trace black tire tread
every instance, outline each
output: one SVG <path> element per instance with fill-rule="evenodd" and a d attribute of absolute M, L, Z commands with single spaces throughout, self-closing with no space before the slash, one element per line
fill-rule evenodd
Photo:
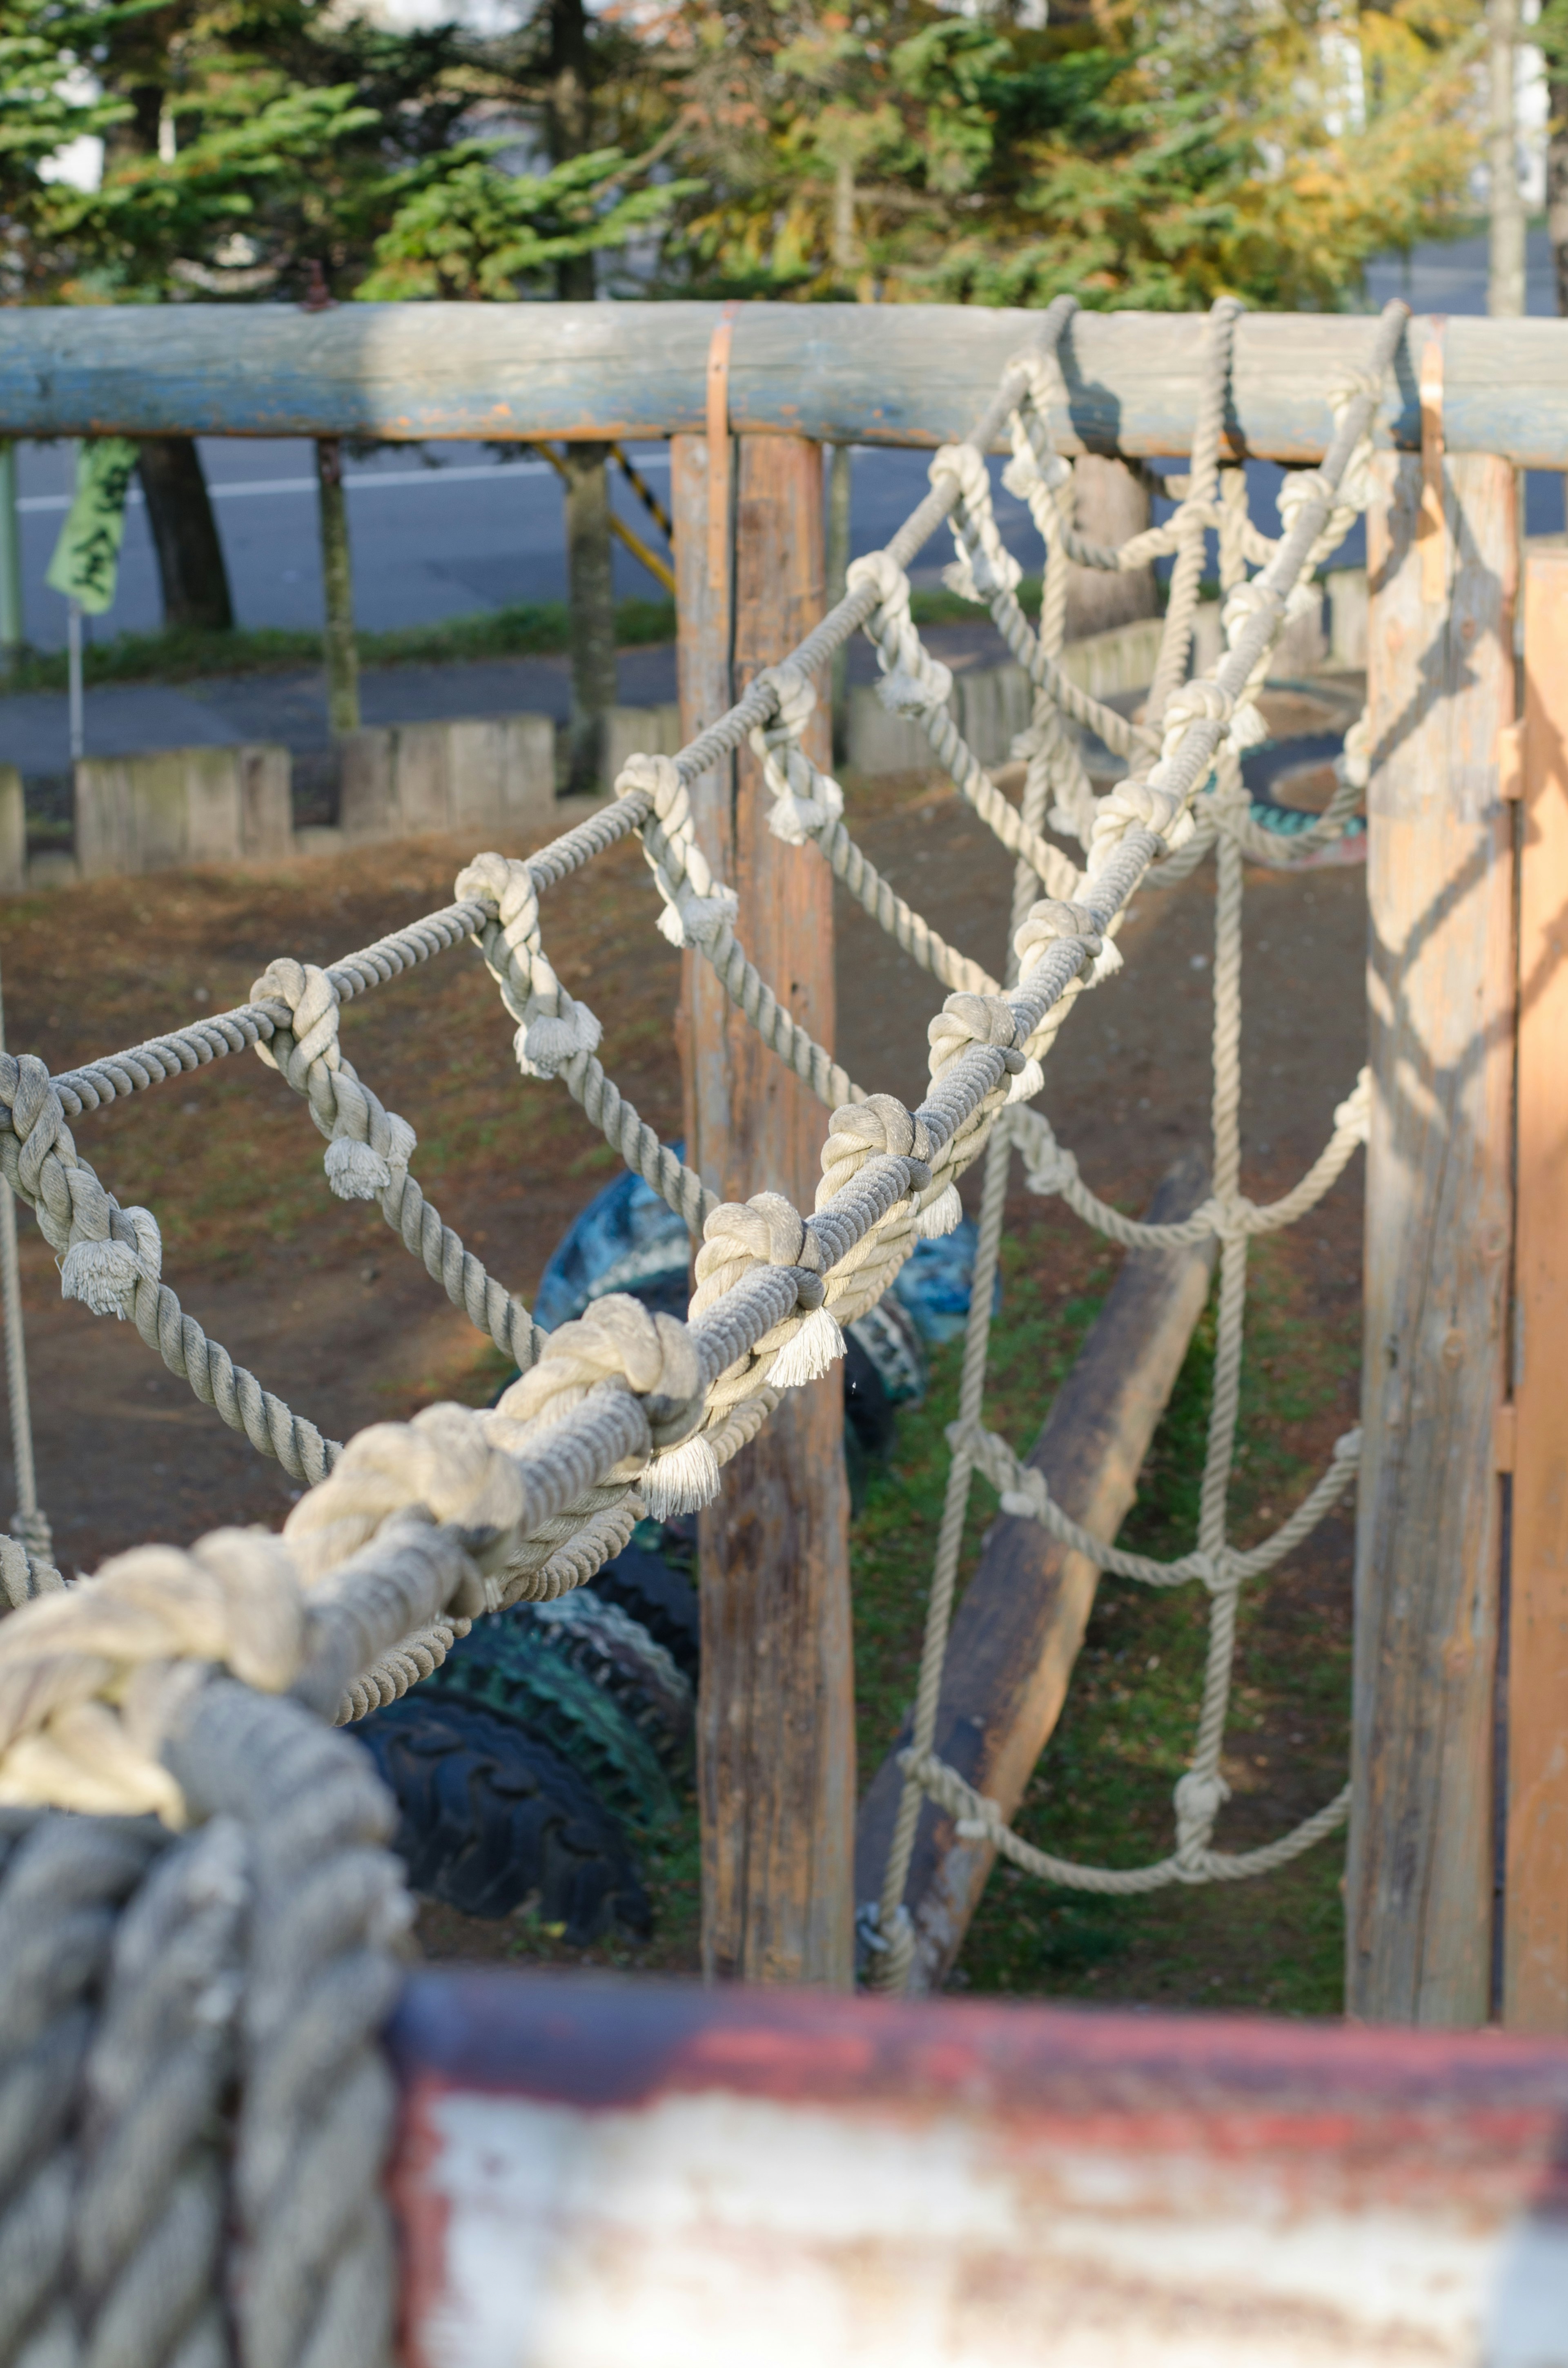
<path fill-rule="evenodd" d="M 652 1908 L 622 1828 L 574 1769 L 543 1741 L 479 1705 L 423 1688 L 360 1721 L 351 1731 L 370 1753 L 401 1813 L 392 1846 L 405 1861 L 413 1888 L 471 1915 L 494 1920 L 532 1901 L 542 1922 L 574 1945 L 585 1945 L 611 1929 L 645 1939 L 652 1929 Z"/>

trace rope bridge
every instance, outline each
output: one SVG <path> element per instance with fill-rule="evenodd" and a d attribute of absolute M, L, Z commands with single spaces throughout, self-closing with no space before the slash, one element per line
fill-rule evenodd
<path fill-rule="evenodd" d="M 385 2350 L 386 2220 L 374 2189 L 388 2108 L 372 2046 L 400 1907 L 384 1859 L 387 1806 L 367 1771 L 321 1731 L 394 1699 L 436 1667 L 477 1616 L 577 1588 L 625 1544 L 637 1520 L 699 1507 L 788 1392 L 822 1374 L 919 1242 L 960 1222 L 959 1178 L 984 1162 L 965 1366 L 900 1816 L 881 1901 L 861 1914 L 882 1985 L 904 1980 L 912 1940 L 901 1901 L 921 1797 L 928 1793 L 1016 1862 L 1054 1882 L 1118 1892 L 1263 1873 L 1338 1825 L 1346 1793 L 1266 1849 L 1233 1856 L 1211 1848 L 1239 1589 L 1294 1548 L 1354 1481 L 1356 1435 L 1274 1537 L 1244 1554 L 1226 1536 L 1250 1237 L 1294 1223 L 1330 1188 L 1367 1133 L 1365 1078 L 1339 1110 L 1329 1145 L 1290 1194 L 1257 1207 L 1239 1192 L 1240 954 L 1243 861 L 1290 868 L 1343 832 L 1368 779 L 1364 725 L 1350 732 L 1326 812 L 1287 839 L 1257 827 L 1240 776 L 1273 645 L 1368 498 L 1372 419 L 1407 316 L 1395 303 L 1369 336 L 1365 372 L 1328 393 L 1335 427 L 1322 466 L 1286 477 L 1277 541 L 1248 519 L 1244 472 L 1219 465 L 1236 305 L 1214 307 L 1190 468 L 1170 521 L 1115 549 L 1084 541 L 1047 422 L 1069 299 L 1056 302 L 967 441 L 936 454 L 929 493 L 885 550 L 854 563 L 845 600 L 676 757 L 633 757 L 611 803 L 527 860 L 482 854 L 459 875 L 452 903 L 326 968 L 274 961 L 243 1007 L 54 1077 L 37 1058 L 0 1053 L 0 1168 L 56 1252 L 64 1296 L 131 1323 L 174 1373 L 306 1487 L 278 1536 L 221 1530 L 188 1551 L 147 1546 L 65 1588 L 36 1514 L 0 1554 L 10 1612 L 0 1633 L 0 2083 L 50 2056 L 62 2097 L 87 2077 L 58 2035 L 72 1998 L 26 1970 L 66 1911 L 93 1925 L 81 1981 L 108 1984 L 92 2047 L 93 2136 L 0 2169 L 0 2361 L 65 2305 L 89 2332 L 110 2309 L 176 2316 L 161 2360 L 204 2328 L 222 2232 L 209 2110 L 237 2059 L 248 2084 L 236 2141 L 244 2360 L 379 2361 Z M 490 1410 L 439 1406 L 338 1445 L 233 1361 L 165 1283 L 155 1217 L 119 1202 L 77 1150 L 72 1125 L 102 1105 L 247 1048 L 279 1072 L 308 1104 L 334 1192 L 369 1202 L 520 1376 Z M 1209 1658 L 1192 1764 L 1176 1787 L 1173 1852 L 1131 1871 L 1076 1866 L 1027 1847 L 931 1748 L 964 1512 L 973 1473 L 1104 1571 L 1149 1585 L 1201 1584 L 1211 1599 Z M 612 1295 L 549 1336 L 428 1203 L 412 1172 L 415 1133 L 355 1071 L 339 1041 L 343 1007 L 469 939 L 478 945 L 512 1022 L 521 1072 L 560 1080 L 623 1159 L 681 1214 L 699 1246 L 687 1322 Z M 1013 1154 L 1028 1181 L 1122 1244 L 1220 1243 L 1219 1348 L 1196 1549 L 1166 1565 L 1112 1548 L 1074 1525 L 983 1419 L 991 1287 Z M 550 890 L 630 836 L 646 854 L 665 937 L 703 958 L 764 1041 L 832 1110 L 813 1211 L 772 1193 L 722 1205 L 624 1099 L 598 1059 L 600 1022 L 551 968 L 540 913 Z M 1096 1199 L 1031 1102 L 1073 1004 L 1121 968 L 1117 933 L 1137 890 L 1181 882 L 1212 852 L 1217 870 L 1212 1195 L 1182 1224 L 1140 1225 Z M 930 1089 L 917 1110 L 859 1085 L 790 1017 L 736 936 L 737 901 L 696 843 L 687 787 L 744 741 L 758 755 L 780 838 L 814 845 L 865 909 L 949 993 L 930 1024 Z M 801 746 L 818 675 L 858 630 L 875 644 L 886 705 L 918 721 L 960 791 L 1017 861 L 1004 979 L 947 944 L 874 870 L 846 829 L 842 791 Z M 947 709 L 951 682 L 911 622 L 907 566 L 944 522 L 955 538 L 949 584 L 988 609 L 1036 689 L 1020 803 L 1006 799 L 962 741 Z M 1142 723 L 1075 689 L 1061 667 L 1068 564 L 1121 568 L 1174 559 L 1160 656 Z M 1046 550 L 1040 630 L 1030 627 L 993 515 L 985 454 L 999 436 Z M 187 2101 L 164 2126 L 170 2180 L 130 2176 L 124 2125 L 162 2063 Z M 1186 679 L 1209 531 L 1219 536 L 1226 654 L 1210 677 Z M 1126 760 L 1125 779 L 1095 796 L 1074 725 Z M 180 2277 L 141 2283 L 134 2233 L 156 2226 Z M 37 2200 L 109 2187 L 85 2235 Z M 23 2204 L 54 2233 L 13 2260 L 6 2236 Z M 160 2046 L 131 2074 L 122 2033 L 157 2028 Z M 190 1936 L 178 1967 L 159 1959 L 176 1928 Z M 238 1893 L 256 1911 L 242 1946 Z"/>
<path fill-rule="evenodd" d="M 971 1317 L 903 1807 L 881 1909 L 861 1922 L 892 1977 L 907 1945 L 897 1908 L 923 1789 L 1019 1863 L 1053 1880 L 1119 1892 L 1266 1871 L 1341 1821 L 1345 1794 L 1285 1839 L 1239 1859 L 1210 1850 L 1239 1587 L 1289 1554 L 1353 1480 L 1357 1440 L 1342 1440 L 1327 1474 L 1272 1539 L 1243 1554 L 1226 1543 L 1225 1506 L 1239 1393 L 1247 1238 L 1299 1219 L 1332 1184 L 1367 1133 L 1365 1079 L 1340 1110 L 1328 1148 L 1291 1194 L 1262 1209 L 1239 1194 L 1240 940 L 1243 859 L 1290 867 L 1343 832 L 1367 780 L 1364 724 L 1352 730 L 1327 811 L 1286 842 L 1256 825 L 1240 774 L 1241 751 L 1266 735 L 1254 701 L 1282 626 L 1316 599 L 1312 577 L 1367 502 L 1371 417 L 1405 314 L 1388 308 L 1360 378 L 1329 395 L 1337 427 L 1322 467 L 1286 477 L 1278 542 L 1247 518 L 1244 472 L 1218 465 L 1236 305 L 1215 307 L 1191 465 L 1171 519 L 1114 549 L 1086 542 L 1072 526 L 1071 473 L 1047 430 L 1056 346 L 1073 305 L 1054 304 L 969 441 L 937 454 L 930 493 L 885 550 L 853 564 L 847 598 L 678 758 L 633 757 L 612 804 L 528 860 L 481 855 L 458 878 L 454 903 L 325 969 L 273 962 L 244 1007 L 53 1078 L 35 1058 L 0 1055 L 0 1163 L 57 1253 L 65 1296 L 131 1321 L 173 1372 L 309 1488 L 266 1563 L 290 1568 L 301 1604 L 396 1517 L 423 1507 L 443 1543 L 334 1705 L 341 1720 L 393 1699 L 437 1663 L 476 1614 L 575 1588 L 624 1544 L 644 1510 L 664 1518 L 711 1500 L 721 1470 L 790 1389 L 827 1370 L 847 1324 L 877 1302 L 916 1243 L 959 1223 L 958 1178 L 985 1159 Z M 70 1122 L 107 1102 L 248 1046 L 305 1098 L 335 1193 L 375 1201 L 409 1250 L 522 1373 L 492 1411 L 441 1406 L 338 1447 L 210 1340 L 162 1277 L 161 1236 L 149 1211 L 120 1207 L 76 1150 Z M 1199 1581 L 1212 1597 L 1212 1643 L 1193 1764 L 1177 1789 L 1175 1853 L 1144 1870 L 1081 1869 L 1027 1848 L 930 1748 L 968 1486 L 978 1469 L 1022 1512 L 1115 1575 L 1158 1586 Z M 522 1073 L 560 1079 L 619 1154 L 700 1237 L 687 1325 L 612 1296 L 549 1337 L 441 1219 L 410 1171 L 415 1134 L 354 1071 L 339 1042 L 343 1005 L 470 937 L 479 945 L 512 1020 Z M 1016 1149 L 1029 1181 L 1124 1245 L 1221 1242 L 1218 1360 L 1197 1550 L 1166 1565 L 1106 1546 L 1072 1523 L 982 1419 L 988 1314 L 1009 1165 Z M 833 1110 L 814 1212 L 804 1217 L 777 1193 L 723 1206 L 640 1118 L 598 1062 L 599 1020 L 560 985 L 543 943 L 540 897 L 629 834 L 642 839 L 668 939 L 698 950 L 763 1039 Z M 1115 936 L 1135 889 L 1182 881 L 1212 850 L 1218 866 L 1212 1197 L 1181 1225 L 1140 1225 L 1096 1199 L 1030 1101 L 1074 999 L 1121 967 Z M 812 838 L 866 910 L 950 993 L 929 1028 L 931 1093 L 916 1111 L 858 1085 L 790 1016 L 736 938 L 737 901 L 697 846 L 686 786 L 745 738 L 762 761 L 775 833 L 796 847 Z M 801 747 L 817 672 L 858 627 L 874 642 L 887 707 L 921 723 L 942 766 L 1017 863 L 1007 985 L 949 945 L 879 876 L 846 828 L 842 791 Z M 946 581 L 989 610 L 1036 688 L 1021 803 L 1013 806 L 966 747 L 948 712 L 951 680 L 910 621 L 907 563 L 946 519 L 958 552 Z M 1142 724 L 1079 690 L 1061 669 L 1068 564 L 1127 569 L 1160 554 L 1175 560 L 1160 654 Z M 62 1711 L 37 1706 L 4 1740 L 0 1787 L 11 1800 L 71 1796 L 74 1806 L 164 1806 L 169 1787 L 145 1750 L 144 1797 L 105 1799 L 93 1749 L 68 1781 Z M 983 453 L 1001 430 L 1014 445 L 1006 484 L 1026 500 L 1046 549 L 1039 632 L 1017 602 L 1019 568 L 998 537 Z M 1227 655 L 1210 679 L 1185 680 L 1209 529 L 1218 530 Z M 1096 799 L 1073 725 L 1086 725 L 1128 763 L 1126 780 Z M 0 1668 L 27 1656 L 29 1622 L 0 1637 Z M 90 1600 L 105 1601 L 135 1555 L 101 1572 Z M 1042 832 L 1047 823 L 1085 849 L 1082 871 Z M 92 1624 L 83 1595 L 54 1611 Z M 49 1782 L 23 1772 L 43 1751 Z"/>

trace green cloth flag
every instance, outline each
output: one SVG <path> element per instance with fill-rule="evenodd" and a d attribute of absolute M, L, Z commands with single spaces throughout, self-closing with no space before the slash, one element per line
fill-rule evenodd
<path fill-rule="evenodd" d="M 45 578 L 53 589 L 77 601 L 85 614 L 99 615 L 110 608 L 115 593 L 127 495 L 139 456 L 136 443 L 119 437 L 85 440 L 78 448 L 75 494 Z"/>

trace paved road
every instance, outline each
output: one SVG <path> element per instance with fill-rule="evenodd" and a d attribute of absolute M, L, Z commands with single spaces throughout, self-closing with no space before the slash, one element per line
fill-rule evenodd
<path fill-rule="evenodd" d="M 560 480 L 541 460 L 503 461 L 472 444 L 369 454 L 347 470 L 358 620 L 368 631 L 414 625 L 512 602 L 561 598 L 566 586 Z M 202 441 L 242 625 L 313 627 L 322 618 L 312 454 L 301 441 Z M 152 685 L 91 694 L 88 746 L 116 750 L 267 735 L 312 747 L 325 736 L 319 683 L 306 676 L 165 689 Z M 566 684 L 560 662 L 538 659 L 449 669 L 411 668 L 365 679 L 367 720 L 523 708 L 564 714 Z M 68 449 L 28 446 L 20 456 L 27 632 L 38 647 L 62 646 L 65 605 L 42 581 L 65 505 Z M 1373 267 L 1368 293 L 1375 304 L 1403 293 L 1419 308 L 1474 313 L 1485 310 L 1485 241 L 1475 238 Z M 882 544 L 925 490 L 926 457 L 916 452 L 867 450 L 857 455 L 852 537 L 857 552 Z M 63 763 L 63 700 L 35 695 L 0 701 L 0 753 L 32 772 Z M 153 630 L 159 620 L 155 565 L 140 502 L 130 513 L 118 599 L 97 631 Z M 622 698 L 633 702 L 674 695 L 669 658 L 649 651 L 622 656 Z M 1526 495 L 1529 531 L 1560 530 L 1564 523 L 1562 478 L 1532 476 Z M 1555 310 L 1546 233 L 1535 231 L 1528 245 L 1528 299 L 1532 313 Z M 1027 515 L 996 486 L 1003 535 L 1029 565 L 1038 563 Z M 654 596 L 660 588 L 640 564 L 617 548 L 617 590 L 623 596 Z M 1250 472 L 1258 522 L 1271 529 L 1277 470 L 1258 464 Z M 656 446 L 637 449 L 638 462 L 663 494 L 667 487 L 667 451 Z M 914 571 L 916 581 L 935 582 L 948 553 L 934 543 Z M 652 523 L 619 480 L 616 505 L 645 534 Z M 1343 554 L 1347 564 L 1362 557 L 1358 529 Z"/>

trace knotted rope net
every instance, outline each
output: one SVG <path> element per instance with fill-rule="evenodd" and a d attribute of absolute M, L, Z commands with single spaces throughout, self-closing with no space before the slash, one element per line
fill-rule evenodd
<path fill-rule="evenodd" d="M 1070 300 L 1056 302 L 966 441 L 936 453 L 929 494 L 821 624 L 676 757 L 633 757 L 609 804 L 528 860 L 483 853 L 459 875 L 452 903 L 328 967 L 274 961 L 244 1006 L 56 1076 L 38 1058 L 0 1053 L 0 1172 L 55 1250 L 65 1296 L 129 1322 L 199 1398 L 306 1486 L 279 1535 L 218 1531 L 188 1551 L 143 1546 L 66 1588 L 33 1540 L 7 1543 L 0 1653 L 0 2368 L 14 2359 L 371 2363 L 387 2359 L 390 2237 L 377 2187 L 391 2105 L 372 2037 L 391 1993 L 402 1894 L 385 1850 L 389 1807 L 360 1757 L 326 1732 L 417 1683 L 478 1615 L 577 1588 L 625 1543 L 637 1519 L 699 1507 L 790 1390 L 821 1375 L 916 1247 L 960 1221 L 959 1178 L 984 1161 L 971 1317 L 902 1810 L 881 1901 L 861 1919 L 883 1983 L 905 1980 L 914 1947 L 901 1896 L 922 1795 L 1050 1881 L 1118 1891 L 1262 1873 L 1341 1820 L 1346 1795 L 1265 1850 L 1232 1856 L 1211 1848 L 1239 1588 L 1296 1545 L 1354 1479 L 1354 1436 L 1272 1540 L 1239 1554 L 1226 1534 L 1249 1237 L 1294 1222 L 1334 1183 L 1366 1134 L 1366 1082 L 1350 1092 L 1324 1153 L 1290 1195 L 1259 1208 L 1239 1192 L 1240 914 L 1244 860 L 1291 866 L 1344 831 L 1366 780 L 1365 729 L 1353 729 L 1326 813 L 1287 840 L 1256 828 L 1240 776 L 1273 645 L 1369 496 L 1372 425 L 1407 313 L 1394 304 L 1369 335 L 1366 372 L 1325 395 L 1335 423 L 1322 466 L 1286 478 L 1277 541 L 1258 532 L 1220 446 L 1237 306 L 1213 309 L 1191 465 L 1170 521 L 1113 551 L 1081 538 L 1050 422 Z M 281 1074 L 308 1106 L 335 1193 L 370 1201 L 470 1321 L 517 1363 L 520 1378 L 486 1411 L 443 1405 L 337 1445 L 211 1341 L 166 1282 L 153 1213 L 119 1203 L 77 1149 L 72 1128 L 105 1104 L 248 1049 Z M 931 1748 L 964 1508 L 973 1474 L 1113 1576 L 1209 1591 L 1211 1645 L 1191 1765 L 1176 1788 L 1173 1852 L 1133 1871 L 1077 1867 L 1028 1849 Z M 1169 1565 L 1116 1550 L 1074 1525 L 983 1419 L 987 1320 L 1009 1164 L 1017 1152 L 1028 1182 L 1125 1245 L 1219 1242 L 1217 1372 L 1196 1548 Z M 428 1203 L 414 1176 L 415 1133 L 352 1067 L 339 1036 L 345 1006 L 470 939 L 494 978 L 524 1075 L 554 1078 L 693 1233 L 696 1286 L 685 1323 L 611 1294 L 549 1336 Z M 832 1112 L 812 1211 L 769 1192 L 722 1205 L 634 1110 L 600 1064 L 598 1019 L 562 985 L 545 949 L 542 901 L 565 878 L 633 835 L 647 857 L 665 935 L 709 962 L 739 1010 Z M 1074 1002 L 1120 969 L 1117 933 L 1136 891 L 1181 880 L 1211 853 L 1218 867 L 1212 1194 L 1180 1225 L 1139 1225 L 1096 1199 L 1031 1102 Z M 688 786 L 744 742 L 758 756 L 777 835 L 832 871 L 948 995 L 930 1024 L 930 1089 L 916 1110 L 859 1085 L 795 1020 L 744 951 L 734 892 L 713 874 L 695 831 Z M 878 874 L 848 832 L 842 791 L 802 745 L 819 676 L 858 630 L 875 644 L 885 704 L 918 721 L 960 791 L 1017 860 L 1010 951 L 1002 981 L 945 942 Z M 908 564 L 944 522 L 955 537 L 949 584 L 986 606 L 1035 687 L 1022 796 L 1014 805 L 962 741 L 948 707 L 952 683 L 911 621 Z M 1165 635 L 1142 723 L 1075 689 L 1061 665 L 1068 564 L 1123 568 L 1174 557 Z M 1029 625 L 993 511 L 985 454 L 1000 437 L 1046 550 L 1040 627 Z M 1208 532 L 1220 536 L 1225 654 L 1210 676 L 1187 679 Z M 1085 725 L 1127 763 L 1124 780 L 1096 797 L 1074 725 Z M 244 2105 L 226 2137 L 215 2105 L 238 2074 Z"/>

